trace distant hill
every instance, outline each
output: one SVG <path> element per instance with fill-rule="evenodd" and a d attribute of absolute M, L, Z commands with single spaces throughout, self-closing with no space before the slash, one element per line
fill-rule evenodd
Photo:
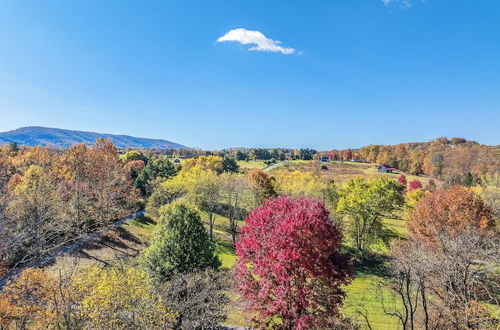
<path fill-rule="evenodd" d="M 0 145 L 15 142 L 20 145 L 35 146 L 39 145 L 62 148 L 67 148 L 75 144 L 85 143 L 92 146 L 98 137 L 106 138 L 110 138 L 118 148 L 147 148 L 170 149 L 183 149 L 187 148 L 186 146 L 166 140 L 142 138 L 123 135 L 118 135 L 68 130 L 55 128 L 35 127 L 25 127 L 10 131 L 0 133 Z"/>

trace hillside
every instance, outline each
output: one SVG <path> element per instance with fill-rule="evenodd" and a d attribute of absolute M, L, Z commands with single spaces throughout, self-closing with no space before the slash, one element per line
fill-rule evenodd
<path fill-rule="evenodd" d="M 74 144 L 85 143 L 91 146 L 98 137 L 106 138 L 110 138 L 117 147 L 122 148 L 146 148 L 169 149 L 184 149 L 188 147 L 171 141 L 159 139 L 152 139 L 135 137 L 124 135 L 117 135 L 100 133 L 69 130 L 54 128 L 38 127 L 34 126 L 32 127 L 25 127 L 10 131 L 0 133 L 0 145 L 15 142 L 20 145 L 35 146 L 39 145 L 62 148 L 67 148 Z"/>

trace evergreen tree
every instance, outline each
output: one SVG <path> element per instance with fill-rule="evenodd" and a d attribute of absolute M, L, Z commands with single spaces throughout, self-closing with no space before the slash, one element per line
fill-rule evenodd
<path fill-rule="evenodd" d="M 237 151 L 236 152 L 235 157 L 237 161 L 247 160 L 247 154 L 239 150 Z"/>
<path fill-rule="evenodd" d="M 135 181 L 134 186 L 140 190 L 143 195 L 146 195 L 148 191 L 148 183 L 159 177 L 164 178 L 169 178 L 176 175 L 177 171 L 174 165 L 170 160 L 164 159 L 153 159 L 149 158 L 147 163 L 137 177 Z"/>
<path fill-rule="evenodd" d="M 157 283 L 161 283 L 170 279 L 173 275 L 183 273 L 201 270 L 209 268 L 216 268 L 221 265 L 218 258 L 215 254 L 215 246 L 211 241 L 197 210 L 181 202 L 176 202 L 160 209 L 160 220 L 151 245 L 144 251 L 141 257 L 141 264 L 152 279 Z"/>
<path fill-rule="evenodd" d="M 223 159 L 222 162 L 223 171 L 226 172 L 234 173 L 238 172 L 239 168 L 239 167 L 237 164 L 236 159 L 232 156 L 228 154 L 226 154 Z"/>
<path fill-rule="evenodd" d="M 467 172 L 464 176 L 462 182 L 463 185 L 467 187 L 472 187 L 477 185 L 478 183 L 479 185 L 479 180 L 475 177 L 474 176 L 471 172 Z"/>
<path fill-rule="evenodd" d="M 9 148 L 11 152 L 16 153 L 19 151 L 19 147 L 17 143 L 16 142 L 12 142 L 9 144 Z"/>

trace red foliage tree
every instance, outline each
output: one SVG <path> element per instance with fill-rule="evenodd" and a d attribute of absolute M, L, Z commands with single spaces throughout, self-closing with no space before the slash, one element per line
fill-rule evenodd
<path fill-rule="evenodd" d="M 259 327 L 271 326 L 277 329 L 308 329 L 312 327 L 327 326 L 333 319 L 339 317 L 338 308 L 342 303 L 345 294 L 341 287 L 350 282 L 351 268 L 347 258 L 337 252 L 341 242 L 341 234 L 329 218 L 329 213 L 322 202 L 311 199 L 290 199 L 286 197 L 281 197 L 267 201 L 261 206 L 253 210 L 247 218 L 237 245 L 238 262 L 236 270 L 237 289 L 247 304 L 247 311 L 255 315 L 254 320 Z"/>
<path fill-rule="evenodd" d="M 343 151 L 343 160 L 348 161 L 352 159 L 352 153 L 351 149 L 347 149 Z"/>
<path fill-rule="evenodd" d="M 410 192 L 417 189 L 421 189 L 422 187 L 422 183 L 418 180 L 414 180 L 409 183 L 409 190 Z"/>
<path fill-rule="evenodd" d="M 403 174 L 401 174 L 398 179 L 398 183 L 399 183 L 406 188 L 407 184 L 407 180 L 405 175 Z"/>

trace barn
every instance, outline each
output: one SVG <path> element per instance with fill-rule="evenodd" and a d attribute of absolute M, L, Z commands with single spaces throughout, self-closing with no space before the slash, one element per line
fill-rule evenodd
<path fill-rule="evenodd" d="M 385 164 L 384 165 L 380 165 L 378 168 L 378 172 L 381 173 L 393 173 L 393 171 L 397 170 L 397 169 L 389 165 Z"/>

